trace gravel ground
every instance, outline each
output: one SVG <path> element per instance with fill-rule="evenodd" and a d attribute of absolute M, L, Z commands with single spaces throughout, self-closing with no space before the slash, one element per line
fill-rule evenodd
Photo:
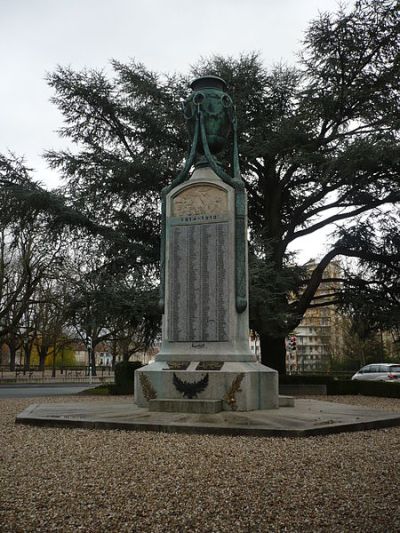
<path fill-rule="evenodd" d="M 400 428 L 305 438 L 269 438 L 180 435 L 124 431 L 38 428 L 14 424 L 15 415 L 37 399 L 0 400 L 0 532 L 7 532 L 192 532 L 304 532 L 329 531 L 400 532 L 399 492 L 400 472 Z M 400 400 L 362 397 L 329 397 L 329 400 L 400 411 Z M 39 402 L 69 402 L 71 398 L 52 397 Z M 113 398 L 94 398 L 90 401 L 119 401 Z"/>

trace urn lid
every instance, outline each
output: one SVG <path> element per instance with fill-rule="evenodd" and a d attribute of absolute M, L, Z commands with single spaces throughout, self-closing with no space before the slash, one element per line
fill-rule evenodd
<path fill-rule="evenodd" d="M 193 91 L 204 89 L 217 89 L 222 91 L 226 91 L 227 85 L 225 81 L 221 78 L 217 76 L 211 75 L 200 77 L 196 79 L 191 82 L 190 86 Z"/>

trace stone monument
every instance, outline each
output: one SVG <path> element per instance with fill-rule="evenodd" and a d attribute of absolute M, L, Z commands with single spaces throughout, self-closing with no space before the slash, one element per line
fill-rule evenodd
<path fill-rule="evenodd" d="M 147 407 L 153 411 L 172 411 L 198 413 L 214 413 L 223 410 L 246 411 L 279 408 L 277 372 L 259 363 L 249 347 L 247 257 L 247 221 L 246 194 L 239 167 L 235 110 L 224 81 L 214 75 L 196 79 L 191 85 L 192 91 L 184 105 L 184 114 L 192 141 L 190 153 L 182 172 L 162 193 L 162 223 L 160 304 L 163 314 L 161 349 L 154 362 L 135 372 L 135 400 L 138 406 Z M 227 174 L 216 156 L 227 149 L 231 138 L 232 175 Z"/>

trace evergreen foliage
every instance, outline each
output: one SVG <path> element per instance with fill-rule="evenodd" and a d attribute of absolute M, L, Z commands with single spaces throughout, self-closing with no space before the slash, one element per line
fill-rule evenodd
<path fill-rule="evenodd" d="M 360 257 L 369 259 L 354 265 L 349 265 L 345 272 L 346 284 L 346 289 L 341 296 L 341 305 L 344 310 L 351 315 L 357 324 L 361 324 L 365 336 L 384 330 L 393 332 L 398 340 L 400 331 L 400 236 L 399 232 L 400 218 L 393 213 L 388 212 L 381 214 L 372 214 L 368 219 L 349 229 L 344 237 L 358 246 L 360 251 Z"/>

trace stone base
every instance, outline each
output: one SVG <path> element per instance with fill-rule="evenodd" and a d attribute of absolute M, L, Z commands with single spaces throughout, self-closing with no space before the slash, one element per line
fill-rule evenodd
<path fill-rule="evenodd" d="M 154 399 L 149 401 L 149 410 L 157 412 L 175 412 L 201 414 L 214 414 L 222 411 L 222 401 L 218 400 L 187 400 L 165 399 Z"/>
<path fill-rule="evenodd" d="M 107 401 L 98 401 L 32 404 L 16 417 L 17 423 L 39 426 L 67 427 L 92 429 L 150 431 L 174 433 L 227 435 L 298 437 L 329 434 L 350 431 L 368 430 L 396 426 L 400 426 L 400 413 L 392 413 L 386 411 L 351 405 L 307 399 L 296 399 L 295 407 L 283 407 L 279 409 L 260 410 L 246 412 L 224 411 L 214 414 L 194 414 L 170 412 L 152 412 L 145 408 L 141 408 L 129 401 L 116 399 Z"/>
<path fill-rule="evenodd" d="M 224 362 L 218 370 L 212 369 L 215 365 L 191 361 L 183 371 L 182 366 L 169 362 L 157 361 L 140 369 L 135 372 L 135 394 L 136 404 L 140 407 L 150 407 L 150 400 L 185 400 L 188 409 L 192 409 L 190 403 L 197 400 L 216 401 L 222 402 L 222 411 L 247 411 L 279 408 L 278 383 L 278 372 L 258 363 L 250 362 Z M 153 403 L 154 406 L 162 404 Z M 153 406 L 150 410 L 156 410 Z M 189 410 L 185 412 L 196 412 Z"/>

